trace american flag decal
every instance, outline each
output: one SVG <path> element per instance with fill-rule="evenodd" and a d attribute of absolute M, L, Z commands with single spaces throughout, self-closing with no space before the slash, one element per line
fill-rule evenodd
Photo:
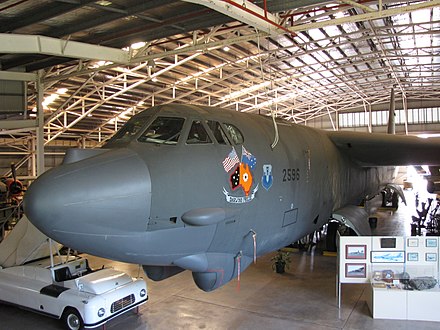
<path fill-rule="evenodd" d="M 239 163 L 238 155 L 237 154 L 234 147 L 233 146 L 232 150 L 224 160 L 222 163 L 224 168 L 226 172 L 228 172 L 238 163 Z"/>

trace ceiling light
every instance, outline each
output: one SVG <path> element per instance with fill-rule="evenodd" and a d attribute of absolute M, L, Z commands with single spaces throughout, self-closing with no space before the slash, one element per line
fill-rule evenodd
<path fill-rule="evenodd" d="M 130 48 L 134 49 L 136 50 L 141 48 L 145 46 L 147 44 L 144 42 L 137 42 L 132 44 L 131 44 Z"/>
<path fill-rule="evenodd" d="M 108 6 L 112 4 L 112 2 L 107 0 L 98 0 L 100 1 L 96 1 L 96 5 L 97 4 L 101 6 Z"/>
<path fill-rule="evenodd" d="M 59 88 L 56 93 L 59 94 L 66 94 L 68 90 L 67 88 Z"/>
<path fill-rule="evenodd" d="M 110 65 L 114 63 L 110 61 L 106 61 L 102 60 L 101 61 L 93 62 L 91 65 L 92 68 L 97 68 L 101 67 L 105 65 Z"/>
<path fill-rule="evenodd" d="M 223 50 L 226 52 L 230 51 L 230 47 L 226 46 L 222 48 L 224 49 Z"/>

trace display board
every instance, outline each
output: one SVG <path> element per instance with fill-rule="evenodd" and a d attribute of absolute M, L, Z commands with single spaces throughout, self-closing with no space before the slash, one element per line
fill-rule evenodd
<path fill-rule="evenodd" d="M 371 288 L 368 292 L 367 303 L 374 318 L 399 319 L 413 320 L 440 321 L 440 315 L 437 311 L 437 307 L 440 296 L 439 280 L 440 260 L 439 256 L 440 250 L 439 237 L 427 236 L 397 237 L 374 236 L 364 237 L 340 236 L 339 240 L 338 269 L 337 283 L 338 287 L 338 306 L 341 307 L 341 285 L 345 283 L 371 283 Z"/>
<path fill-rule="evenodd" d="M 369 283 L 372 278 L 380 272 L 387 277 L 387 272 L 390 279 L 395 277 L 390 274 L 399 274 L 406 273 L 413 277 L 431 276 L 438 280 L 439 278 L 439 238 L 431 236 L 402 237 L 372 236 L 355 237 L 351 236 L 341 236 L 339 240 L 338 266 L 339 264 L 338 275 L 339 283 Z"/>

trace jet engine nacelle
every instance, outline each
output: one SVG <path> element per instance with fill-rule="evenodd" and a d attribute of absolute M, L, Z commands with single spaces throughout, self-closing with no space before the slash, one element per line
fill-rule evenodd
<path fill-rule="evenodd" d="M 214 290 L 227 283 L 241 272 L 245 270 L 252 262 L 253 258 L 242 254 L 214 253 L 210 253 L 206 253 L 184 257 L 175 261 L 174 264 L 182 268 L 187 269 L 192 271 L 194 281 L 201 290 L 208 292 Z"/>
<path fill-rule="evenodd" d="M 185 270 L 181 268 L 174 266 L 153 266 L 143 265 L 143 269 L 149 279 L 156 281 L 160 281 L 166 279 L 175 275 Z"/>

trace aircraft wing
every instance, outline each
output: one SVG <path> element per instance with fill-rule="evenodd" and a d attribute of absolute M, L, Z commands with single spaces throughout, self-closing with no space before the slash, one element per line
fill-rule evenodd
<path fill-rule="evenodd" d="M 328 136 L 340 151 L 344 153 L 361 166 L 392 166 L 415 165 L 440 165 L 440 138 L 430 138 L 426 139 L 413 136 L 395 135 L 376 133 L 367 133 L 340 131 L 337 132 L 329 131 Z"/>

